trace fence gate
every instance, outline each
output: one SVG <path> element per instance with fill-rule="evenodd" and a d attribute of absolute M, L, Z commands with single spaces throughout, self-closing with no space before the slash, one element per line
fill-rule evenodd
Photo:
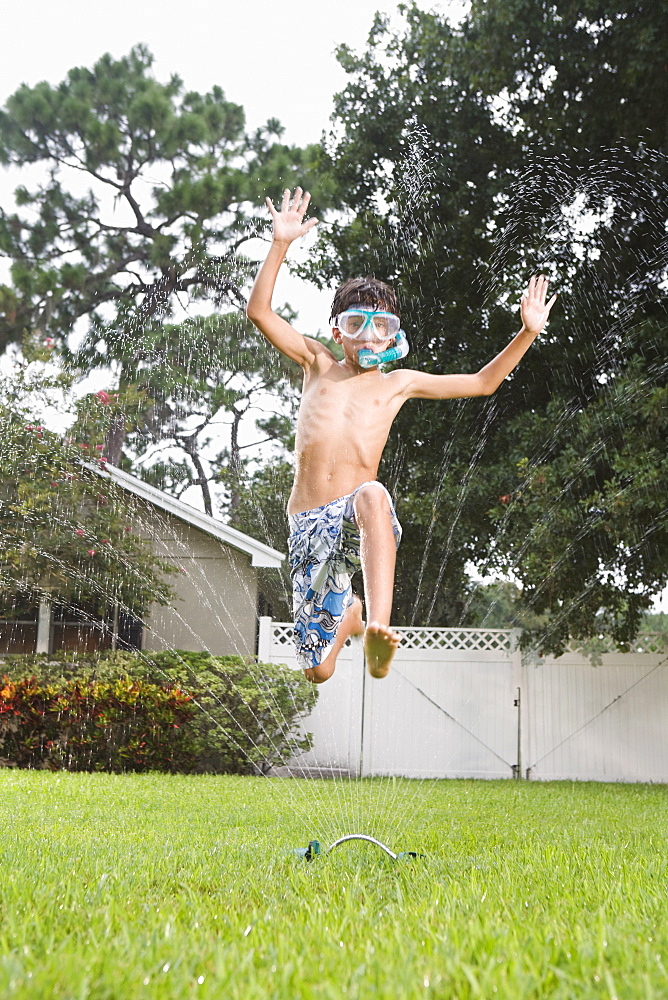
<path fill-rule="evenodd" d="M 355 775 L 392 775 L 412 777 L 511 777 L 518 764 L 518 734 L 519 712 L 517 703 L 521 664 L 510 630 L 419 628 L 397 628 L 402 640 L 387 678 L 377 682 L 365 672 L 361 639 L 349 640 L 339 656 L 334 676 L 320 687 L 316 708 L 302 726 L 314 736 L 313 750 L 294 762 L 295 773 L 347 773 Z M 292 639 L 292 625 L 260 619 L 259 659 L 297 666 Z"/>
<path fill-rule="evenodd" d="M 637 642 L 632 653 L 604 653 L 596 665 L 576 653 L 567 651 L 562 657 L 524 663 L 522 675 L 523 713 L 525 719 L 523 749 L 524 776 L 536 779 L 568 779 L 610 781 L 668 782 L 668 662 L 659 642 L 648 637 Z"/>
<path fill-rule="evenodd" d="M 363 773 L 372 775 L 391 774 L 415 777 L 511 777 L 517 764 L 518 709 L 516 703 L 520 663 L 513 651 L 511 632 L 504 630 L 399 628 L 402 641 L 387 678 L 380 683 L 369 677 L 365 678 Z"/>

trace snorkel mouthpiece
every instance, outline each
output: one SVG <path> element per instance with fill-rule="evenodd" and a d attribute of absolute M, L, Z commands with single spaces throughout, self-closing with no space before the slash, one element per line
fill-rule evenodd
<path fill-rule="evenodd" d="M 376 353 L 368 349 L 363 349 L 358 352 L 358 361 L 361 367 L 369 369 L 373 367 L 401 359 L 407 355 L 409 351 L 409 345 L 405 334 L 403 330 L 399 330 L 395 339 L 395 345 L 382 352 Z"/>

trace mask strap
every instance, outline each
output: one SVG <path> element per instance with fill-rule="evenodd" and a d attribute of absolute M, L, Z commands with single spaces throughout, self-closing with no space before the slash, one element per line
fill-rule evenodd
<path fill-rule="evenodd" d="M 380 353 L 376 353 L 368 349 L 363 349 L 358 352 L 358 361 L 361 367 L 366 368 L 370 368 L 401 359 L 407 355 L 409 351 L 409 345 L 404 331 L 400 330 L 396 336 L 395 341 L 395 345 Z"/>

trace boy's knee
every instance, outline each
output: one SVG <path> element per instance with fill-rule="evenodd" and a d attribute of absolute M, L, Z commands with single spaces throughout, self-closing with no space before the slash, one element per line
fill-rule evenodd
<path fill-rule="evenodd" d="M 304 669 L 303 673 L 307 680 L 314 684 L 319 684 L 323 683 L 331 677 L 334 671 L 335 664 L 324 661 L 315 667 Z"/>
<path fill-rule="evenodd" d="M 367 512 L 390 511 L 390 504 L 384 487 L 378 483 L 368 483 L 361 487 L 357 492 L 354 499 L 354 511 L 363 515 Z"/>

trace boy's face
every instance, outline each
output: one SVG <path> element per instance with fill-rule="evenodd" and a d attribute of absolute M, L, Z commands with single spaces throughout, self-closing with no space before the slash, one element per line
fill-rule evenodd
<path fill-rule="evenodd" d="M 363 371 L 378 371 L 377 367 L 370 368 L 366 369 L 359 365 L 358 357 L 360 350 L 364 349 L 369 350 L 375 353 L 381 353 L 390 347 L 394 342 L 395 338 L 393 337 L 387 340 L 380 342 L 374 339 L 351 340 L 350 338 L 343 336 L 337 328 L 332 328 L 332 336 L 336 343 L 342 345 L 345 358 L 353 363 Z"/>
<path fill-rule="evenodd" d="M 332 327 L 332 336 L 335 342 L 342 345 L 345 358 L 361 368 L 358 362 L 359 351 L 364 350 L 381 353 L 394 343 L 399 325 L 399 318 L 380 307 L 375 309 L 368 305 L 352 306 L 337 319 L 346 321 L 342 326 Z M 375 368 L 362 370 L 375 370 Z M 360 309 L 360 314 L 355 313 Z"/>

